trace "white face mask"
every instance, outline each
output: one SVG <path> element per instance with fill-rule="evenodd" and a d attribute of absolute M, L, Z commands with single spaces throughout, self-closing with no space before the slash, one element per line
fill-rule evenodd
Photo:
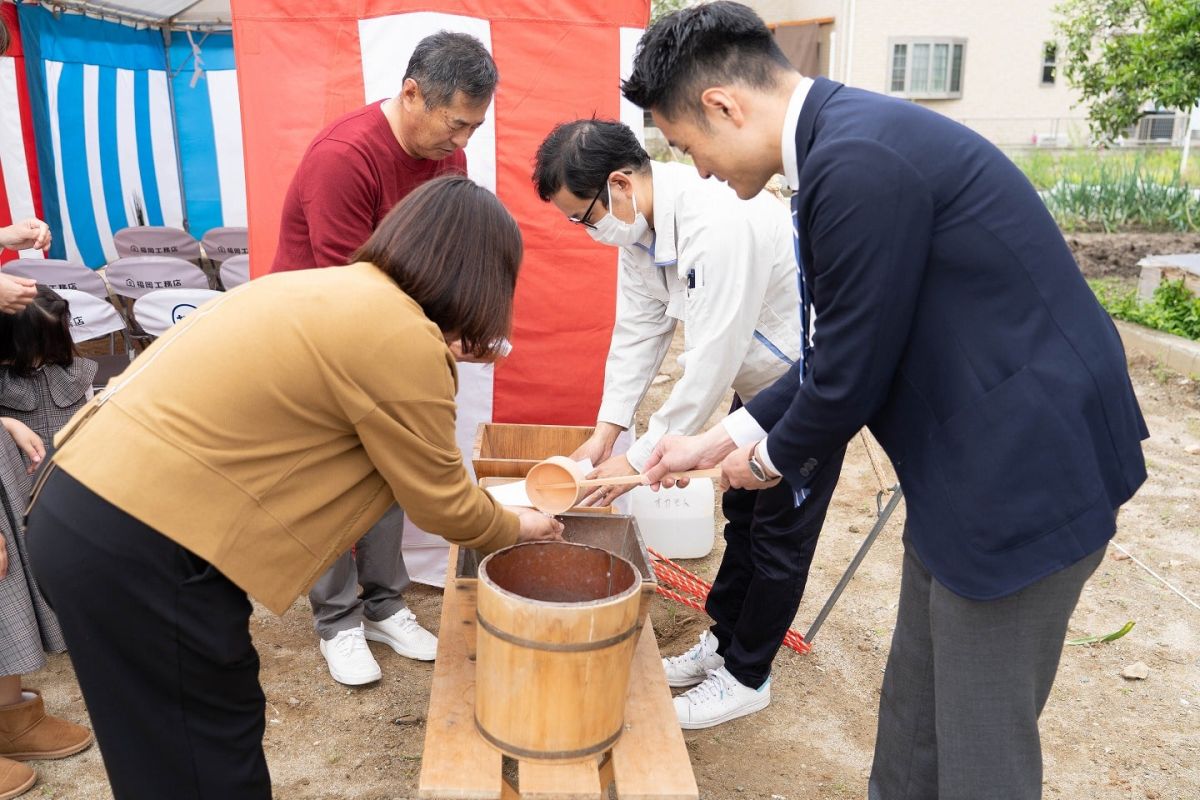
<path fill-rule="evenodd" d="M 609 212 L 595 224 L 595 228 L 586 228 L 589 235 L 598 242 L 615 246 L 631 246 L 637 243 L 649 229 L 647 219 L 637 210 L 636 195 L 631 194 L 635 216 L 633 222 L 625 222 L 615 217 L 612 213 L 611 184 L 606 184 L 608 191 L 608 204 Z"/>

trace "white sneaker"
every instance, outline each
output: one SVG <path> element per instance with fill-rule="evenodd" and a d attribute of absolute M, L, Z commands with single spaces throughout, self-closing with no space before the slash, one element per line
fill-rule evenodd
<path fill-rule="evenodd" d="M 366 641 L 362 624 L 354 628 L 339 632 L 332 640 L 320 640 L 320 650 L 327 662 L 331 676 L 341 684 L 356 686 L 379 680 L 382 676 L 380 668 L 370 651 Z"/>
<path fill-rule="evenodd" d="M 707 728 L 764 709 L 770 702 L 770 678 L 756 690 L 741 684 L 722 666 L 710 672 L 706 680 L 698 686 L 675 698 L 673 702 L 678 720 L 683 729 L 698 729 Z"/>
<path fill-rule="evenodd" d="M 724 662 L 723 657 L 717 654 L 718 639 L 707 629 L 700 637 L 700 643 L 681 655 L 662 659 L 669 687 L 679 688 L 694 686 L 703 682 L 710 671 L 723 667 Z"/>
<path fill-rule="evenodd" d="M 386 644 L 402 656 L 421 661 L 431 661 L 435 659 L 438 642 L 437 638 L 421 626 L 410 609 L 404 608 L 382 621 L 365 620 L 365 636 L 369 640 Z"/>

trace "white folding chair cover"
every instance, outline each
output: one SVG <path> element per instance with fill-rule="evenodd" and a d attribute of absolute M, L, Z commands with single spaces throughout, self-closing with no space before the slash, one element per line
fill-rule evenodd
<path fill-rule="evenodd" d="M 164 256 L 136 256 L 118 259 L 107 266 L 105 270 L 106 276 L 114 294 L 135 299 L 155 290 L 164 289 L 209 289 L 208 278 L 199 267 L 183 259 Z"/>
<path fill-rule="evenodd" d="M 201 258 L 200 244 L 192 235 L 181 229 L 167 226 L 135 226 L 122 229 L 115 234 L 113 239 L 119 258 L 153 255 L 169 256 L 197 262 Z"/>
<path fill-rule="evenodd" d="M 233 256 L 248 254 L 248 227 L 216 227 L 206 232 L 202 239 L 202 246 L 206 257 L 215 264 L 221 264 L 227 259 Z"/>
<path fill-rule="evenodd" d="M 108 292 L 104 280 L 100 275 L 84 265 L 74 262 L 56 259 L 18 259 L 3 265 L 3 273 L 32 279 L 55 290 L 77 290 L 103 300 L 107 300 Z"/>
<path fill-rule="evenodd" d="M 174 324 L 205 303 L 222 295 L 219 291 L 204 289 L 162 289 L 151 291 L 135 301 L 133 308 L 134 319 L 151 336 L 161 336 Z"/>
<path fill-rule="evenodd" d="M 219 273 L 222 285 L 228 290 L 245 283 L 249 281 L 249 255 L 236 255 L 228 258 L 221 264 Z"/>
<path fill-rule="evenodd" d="M 114 332 L 125 330 L 125 323 L 112 304 L 83 291 L 68 289 L 56 289 L 57 293 L 69 304 L 70 318 L 70 331 L 73 341 L 78 343 L 102 337 Z"/>

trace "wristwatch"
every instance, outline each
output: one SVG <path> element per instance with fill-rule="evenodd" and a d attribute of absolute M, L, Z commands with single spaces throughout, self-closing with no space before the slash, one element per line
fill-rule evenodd
<path fill-rule="evenodd" d="M 766 468 L 758 458 L 758 447 L 757 443 L 751 451 L 748 461 L 748 467 L 755 479 L 761 482 L 767 482 L 773 478 L 768 477 Z"/>

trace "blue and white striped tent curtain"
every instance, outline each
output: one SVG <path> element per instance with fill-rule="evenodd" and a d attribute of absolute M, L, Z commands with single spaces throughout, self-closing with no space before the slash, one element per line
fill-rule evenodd
<path fill-rule="evenodd" d="M 199 239 L 209 227 L 246 224 L 240 121 L 230 33 L 191 34 L 200 47 L 202 76 L 192 84 L 197 61 L 187 35 L 173 32 L 170 48 L 164 46 L 163 32 L 65 13 L 56 15 L 39 6 L 21 5 L 20 9 L 45 214 L 55 233 L 51 256 L 79 261 L 95 269 L 116 258 L 112 234 L 133 224 L 185 226 Z M 168 83 L 172 74 L 176 94 L 174 115 Z M 175 128 L 180 132 L 177 157 Z M 168 74 L 168 49 L 173 67 Z"/>
<path fill-rule="evenodd" d="M 231 33 L 172 32 L 169 51 L 174 90 L 175 116 L 178 132 L 189 230 L 199 239 L 210 228 L 224 226 L 246 226 L 247 212 L 240 107 L 232 37 Z M 198 56 L 201 76 L 196 78 Z"/>

